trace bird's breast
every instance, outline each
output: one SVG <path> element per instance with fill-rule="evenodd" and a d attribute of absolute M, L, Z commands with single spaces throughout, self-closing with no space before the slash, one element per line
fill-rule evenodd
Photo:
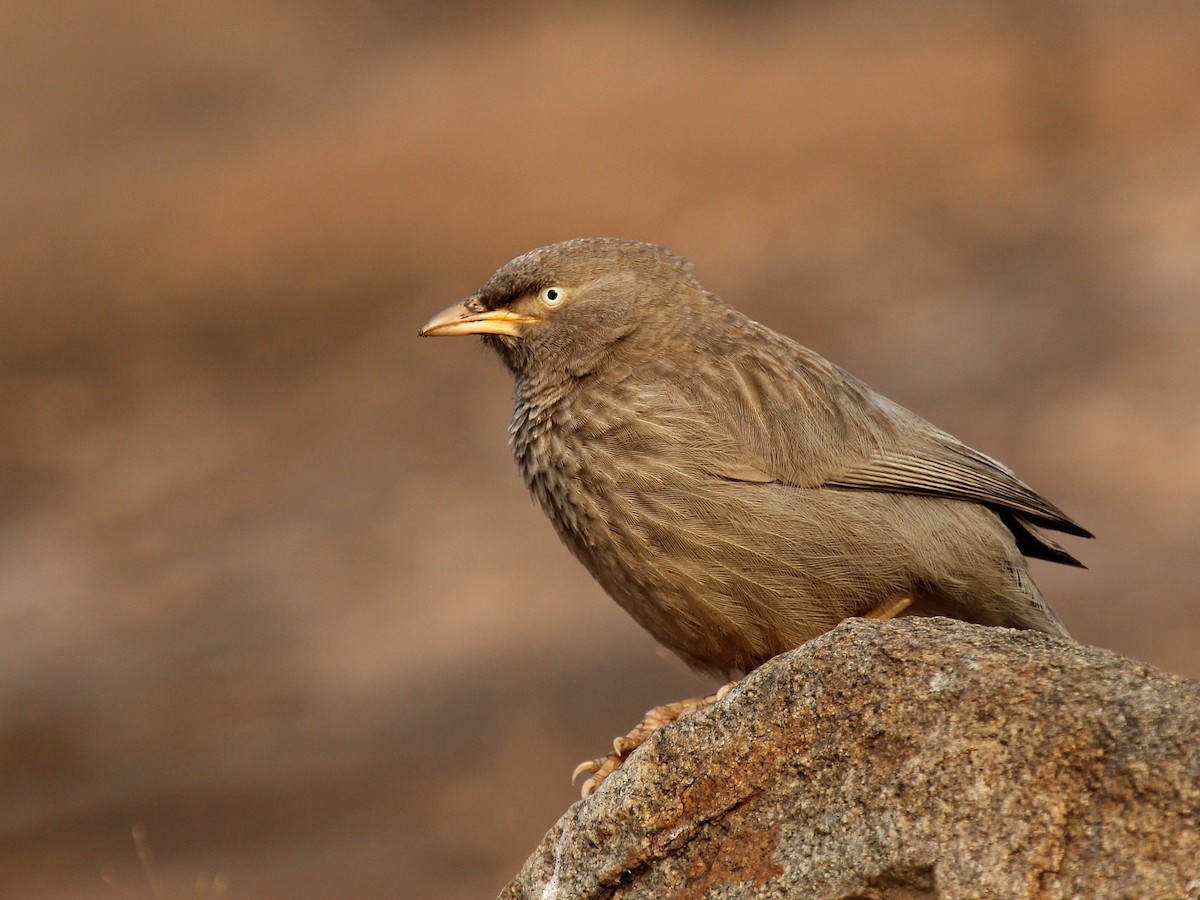
<path fill-rule="evenodd" d="M 518 391 L 510 433 L 511 448 L 524 481 L 568 545 L 587 564 L 589 556 L 610 552 L 614 529 L 620 530 L 622 488 L 635 467 L 647 425 L 636 402 L 620 390 L 599 392 L 576 391 L 543 403 Z"/>

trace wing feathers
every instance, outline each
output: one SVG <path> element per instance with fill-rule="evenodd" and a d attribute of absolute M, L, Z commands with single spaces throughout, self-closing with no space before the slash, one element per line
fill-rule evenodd
<path fill-rule="evenodd" d="M 1083 537 L 1093 536 L 1056 506 L 1043 498 L 1000 466 L 966 448 L 957 457 L 951 455 L 957 448 L 950 446 L 939 448 L 935 445 L 931 450 L 942 450 L 941 454 L 917 456 L 902 451 L 886 452 L 861 467 L 834 476 L 825 483 L 832 487 L 919 493 L 974 501 L 1006 508 L 1028 519 L 1034 524 Z"/>
<path fill-rule="evenodd" d="M 757 353 L 726 357 L 721 381 L 706 381 L 707 370 L 699 370 L 690 384 L 710 429 L 705 433 L 712 443 L 705 466 L 712 474 L 734 481 L 763 482 L 771 480 L 804 488 L 819 487 L 928 495 L 985 504 L 999 512 L 1026 554 L 1079 566 L 1067 551 L 1033 529 L 1041 527 L 1089 538 L 1092 534 L 1030 488 L 1001 463 L 973 449 L 880 394 L 811 351 L 740 318 L 743 328 L 780 358 L 790 358 L 794 367 L 783 371 L 765 365 Z M 713 396 L 724 396 L 726 403 L 711 403 Z"/>

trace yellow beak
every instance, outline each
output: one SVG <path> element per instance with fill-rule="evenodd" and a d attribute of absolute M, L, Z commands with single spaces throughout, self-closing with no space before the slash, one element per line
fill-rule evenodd
<path fill-rule="evenodd" d="M 538 318 L 523 315 L 506 310 L 480 310 L 477 297 L 470 297 L 440 312 L 424 325 L 419 332 L 419 336 L 452 336 L 478 334 L 494 334 L 512 336 L 520 336 L 521 326 L 542 321 Z"/>

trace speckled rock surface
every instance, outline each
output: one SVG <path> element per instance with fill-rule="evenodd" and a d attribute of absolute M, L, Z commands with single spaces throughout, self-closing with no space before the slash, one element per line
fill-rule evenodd
<path fill-rule="evenodd" d="M 656 734 L 591 797 L 570 807 L 502 895 L 502 899 L 778 897 L 881 898 L 950 897 L 1200 897 L 1200 685 L 1112 654 L 1034 633 L 983 628 L 942 619 L 904 619 L 883 623 L 853 620 L 760 668 L 713 708 L 686 718 Z"/>

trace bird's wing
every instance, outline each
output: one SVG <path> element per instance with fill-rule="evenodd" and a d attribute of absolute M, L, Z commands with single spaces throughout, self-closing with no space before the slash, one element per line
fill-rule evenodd
<path fill-rule="evenodd" d="M 883 449 L 861 465 L 836 474 L 826 479 L 825 484 L 831 487 L 916 493 L 973 501 L 1010 510 L 1033 524 L 1085 537 L 1091 537 L 1090 533 L 1072 520 L 1060 509 L 1035 492 L 1021 481 L 1006 467 L 930 426 L 930 431 L 906 446 Z"/>
<path fill-rule="evenodd" d="M 797 486 L 919 494 L 973 501 L 997 508 L 1022 523 L 1088 537 L 1092 535 L 1021 481 L 1003 464 L 971 448 L 904 408 L 893 403 L 820 356 L 764 329 L 755 352 L 725 359 L 723 390 L 712 383 L 698 387 L 723 393 L 731 402 L 708 405 L 724 420 L 710 423 L 715 431 L 733 440 L 732 452 L 713 452 L 709 462 L 713 473 L 737 481 L 776 481 Z M 1034 532 L 1029 540 L 1049 553 L 1066 552 Z"/>

